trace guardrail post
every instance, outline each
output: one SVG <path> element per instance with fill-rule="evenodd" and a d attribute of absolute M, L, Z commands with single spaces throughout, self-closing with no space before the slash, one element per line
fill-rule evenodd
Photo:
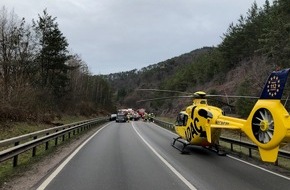
<path fill-rule="evenodd" d="M 58 142 L 58 137 L 56 137 L 55 140 L 55 146 L 57 146 Z"/>
<path fill-rule="evenodd" d="M 18 155 L 16 155 L 15 157 L 14 155 L 13 162 L 13 167 L 16 167 L 18 164 Z M 15 142 L 15 144 L 13 145 L 18 146 L 19 144 L 19 142 Z"/>
<path fill-rule="evenodd" d="M 58 137 L 56 137 L 55 140 L 55 146 L 57 146 L 58 142 Z M 55 131 L 58 132 L 58 130 Z"/>
<path fill-rule="evenodd" d="M 32 156 L 33 158 L 36 154 L 36 148 L 35 146 L 32 150 Z M 34 136 L 33 140 L 34 138 L 34 140 L 37 139 L 37 136 Z"/>
<path fill-rule="evenodd" d="M 231 151 L 233 151 L 233 143 L 231 143 Z"/>
<path fill-rule="evenodd" d="M 48 150 L 49 146 L 49 141 L 47 141 L 45 146 L 45 150 Z M 49 135 L 49 133 L 46 133 L 46 135 Z"/>
<path fill-rule="evenodd" d="M 252 157 L 252 152 L 250 147 L 249 149 L 249 157 L 253 158 Z"/>

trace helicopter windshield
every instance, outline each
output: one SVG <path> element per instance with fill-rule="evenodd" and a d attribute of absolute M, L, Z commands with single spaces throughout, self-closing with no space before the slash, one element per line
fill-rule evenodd
<path fill-rule="evenodd" d="M 176 120 L 176 125 L 179 126 L 186 126 L 187 121 L 188 117 L 187 115 L 183 113 L 179 113 Z"/>

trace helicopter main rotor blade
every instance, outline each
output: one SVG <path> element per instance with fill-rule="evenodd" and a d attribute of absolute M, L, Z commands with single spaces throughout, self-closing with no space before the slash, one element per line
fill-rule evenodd
<path fill-rule="evenodd" d="M 185 94 L 192 95 L 192 93 L 179 91 L 169 90 L 155 89 L 135 89 L 138 91 L 148 91 L 159 92 L 163 92 L 176 93 L 180 93 Z"/>
<path fill-rule="evenodd" d="M 255 99 L 259 99 L 259 97 L 253 96 L 246 96 L 232 95 L 214 95 L 208 94 L 205 96 L 210 97 L 216 97 L 231 98 L 242 98 Z"/>
<path fill-rule="evenodd" d="M 259 97 L 255 96 L 250 96 L 234 95 L 218 95 L 210 94 L 206 94 L 205 97 L 217 97 L 232 98 L 242 98 L 255 99 L 259 99 Z M 178 91 L 170 90 L 154 89 L 135 89 L 138 91 L 147 91 L 162 92 L 177 93 L 181 93 L 191 95 L 195 93 L 186 92 Z"/>
<path fill-rule="evenodd" d="M 163 97 L 157 98 L 147 99 L 136 101 L 136 103 L 145 102 L 149 101 L 162 100 L 170 99 L 179 98 L 193 98 L 193 96 L 171 96 L 169 97 Z"/>

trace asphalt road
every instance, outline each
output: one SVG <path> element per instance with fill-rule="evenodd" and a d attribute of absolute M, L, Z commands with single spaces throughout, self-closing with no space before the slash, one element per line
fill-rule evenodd
<path fill-rule="evenodd" d="M 290 179 L 286 177 L 280 176 L 232 158 L 225 156 L 218 156 L 216 153 L 200 147 L 188 147 L 189 154 L 182 154 L 171 146 L 172 139 L 176 136 L 172 133 L 151 123 L 136 121 L 137 122 L 123 123 L 111 122 L 103 127 L 78 149 L 53 172 L 48 177 L 41 185 L 38 189 L 55 190 L 77 190 L 114 189 L 127 190 L 146 189 L 151 190 L 155 189 L 159 190 L 164 189 L 172 190 L 181 189 L 224 190 L 254 190 L 259 189 L 268 190 L 282 190 L 290 189 Z"/>

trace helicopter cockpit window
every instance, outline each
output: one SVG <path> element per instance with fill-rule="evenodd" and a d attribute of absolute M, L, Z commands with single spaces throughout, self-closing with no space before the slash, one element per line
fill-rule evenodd
<path fill-rule="evenodd" d="M 186 126 L 187 121 L 188 117 L 188 116 L 182 113 L 179 113 L 177 117 L 176 124 L 178 126 Z"/>

